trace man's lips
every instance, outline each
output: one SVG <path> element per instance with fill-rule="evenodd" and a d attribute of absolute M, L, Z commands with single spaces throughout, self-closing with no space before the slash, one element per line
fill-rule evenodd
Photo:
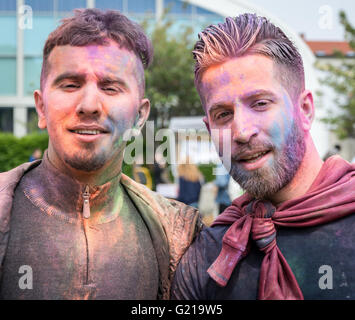
<path fill-rule="evenodd" d="M 68 129 L 70 132 L 82 135 L 96 135 L 109 133 L 109 130 L 108 130 L 101 126 L 95 125 L 78 125 Z"/>
<path fill-rule="evenodd" d="M 88 125 L 78 124 L 80 125 L 73 126 L 68 129 L 69 132 L 74 136 L 76 140 L 82 143 L 91 143 L 95 142 L 104 137 L 111 132 L 104 127 L 96 124 L 94 125 Z"/>
<path fill-rule="evenodd" d="M 272 154 L 272 149 L 257 149 L 259 150 L 255 150 L 243 152 L 234 157 L 234 160 L 238 162 L 244 169 L 244 170 L 251 171 L 259 169 L 263 167 Z"/>
<path fill-rule="evenodd" d="M 244 162 L 248 162 L 259 159 L 260 158 L 271 151 L 270 149 L 264 149 L 262 150 L 255 150 L 248 152 L 246 152 L 239 154 L 235 157 L 236 161 Z"/>

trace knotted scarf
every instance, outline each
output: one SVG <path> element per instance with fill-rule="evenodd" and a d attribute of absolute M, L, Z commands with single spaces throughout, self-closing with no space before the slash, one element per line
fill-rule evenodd
<path fill-rule="evenodd" d="M 355 213 L 355 165 L 350 164 L 338 156 L 333 156 L 324 163 L 319 173 L 309 189 L 305 194 L 298 198 L 283 202 L 277 209 L 269 201 L 256 200 L 245 194 L 233 201 L 231 206 L 226 209 L 215 221 L 212 225 L 231 225 L 223 237 L 221 253 L 206 272 L 221 286 L 225 286 L 238 262 L 247 255 L 250 247 L 250 238 L 255 241 L 258 248 L 265 253 L 262 263 L 260 272 L 258 300 L 283 299 L 303 299 L 303 294 L 291 269 L 278 247 L 275 227 L 307 227 L 320 225 L 346 216 Z"/>

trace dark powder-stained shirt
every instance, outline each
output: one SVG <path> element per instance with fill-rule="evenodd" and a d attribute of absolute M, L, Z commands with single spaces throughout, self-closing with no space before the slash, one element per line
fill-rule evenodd
<path fill-rule="evenodd" d="M 305 299 L 355 299 L 355 215 L 351 215 L 327 224 L 314 227 L 302 228 L 288 228 L 282 227 L 277 229 L 277 244 L 292 270 L 301 289 Z M 172 290 L 172 299 L 218 299 L 225 300 L 234 299 L 239 300 L 250 299 L 257 299 L 259 283 L 259 275 L 262 261 L 264 254 L 253 243 L 249 254 L 237 264 L 226 287 L 220 287 L 209 277 L 207 270 L 219 255 L 222 247 L 222 239 L 229 226 L 215 226 L 203 230 L 181 260 L 176 272 Z"/>
<path fill-rule="evenodd" d="M 5 299 L 157 299 L 159 276 L 157 260 L 149 232 L 139 213 L 120 184 L 118 177 L 104 185 L 93 189 L 90 197 L 91 209 L 98 209 L 99 213 L 84 221 L 82 217 L 82 196 L 83 186 L 76 182 L 72 178 L 58 172 L 46 160 L 24 176 L 15 192 L 11 217 L 11 230 L 9 242 L 3 266 L 3 274 L 0 286 L 0 298 Z M 113 210 L 103 214 L 99 210 L 107 206 Z"/>

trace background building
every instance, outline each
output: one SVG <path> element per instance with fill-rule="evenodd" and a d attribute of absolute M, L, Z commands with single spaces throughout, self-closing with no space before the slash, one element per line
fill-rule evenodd
<path fill-rule="evenodd" d="M 329 64 L 334 66 L 338 66 L 342 63 L 342 59 L 338 58 L 333 52 L 337 51 L 341 52 L 345 57 L 345 59 L 354 60 L 355 58 L 355 52 L 346 41 L 315 41 L 307 40 L 303 34 L 301 36 L 310 48 L 316 57 L 316 60 L 319 66 L 326 64 Z M 355 139 L 350 138 L 339 140 L 336 135 L 329 131 L 329 137 L 328 141 L 329 145 L 329 149 L 331 149 L 336 145 L 341 145 L 340 155 L 349 161 L 350 161 L 355 157 Z M 322 114 L 326 113 L 328 109 L 336 113 L 338 111 L 338 107 L 334 101 L 336 97 L 336 93 L 329 86 L 320 86 L 320 97 L 318 97 L 318 108 L 322 109 Z M 317 69 L 316 73 L 319 80 L 327 76 L 318 70 Z"/>
<path fill-rule="evenodd" d="M 132 19 L 138 22 L 144 19 L 156 21 L 160 19 L 165 9 L 169 8 L 169 14 L 176 22 L 176 29 L 182 24 L 187 24 L 193 27 L 196 37 L 201 28 L 214 23 L 222 22 L 226 16 L 233 16 L 246 12 L 254 12 L 267 17 L 282 28 L 294 42 L 300 51 L 304 60 L 307 88 L 315 92 L 320 90 L 320 86 L 317 80 L 317 73 L 314 67 L 316 56 L 323 59 L 316 51 L 323 51 L 308 46 L 302 38 L 284 22 L 274 16 L 266 10 L 245 0 L 191 0 L 187 1 L 171 0 L 0 0 L 0 68 L 2 75 L 0 82 L 0 131 L 12 132 L 17 136 L 22 136 L 36 129 L 36 114 L 34 106 L 33 91 L 39 88 L 40 75 L 44 42 L 48 35 L 58 24 L 63 17 L 70 15 L 73 8 L 96 7 L 102 9 L 118 9 Z M 317 120 L 324 116 L 325 109 L 319 108 L 316 120 L 311 131 L 319 152 L 323 156 L 334 142 L 329 132 L 323 123 Z M 350 159 L 354 149 L 346 153 L 346 158 Z M 316 97 L 316 105 L 320 104 L 320 100 Z"/>

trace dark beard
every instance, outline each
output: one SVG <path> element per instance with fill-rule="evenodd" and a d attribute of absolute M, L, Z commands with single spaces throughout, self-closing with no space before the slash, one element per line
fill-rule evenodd
<path fill-rule="evenodd" d="M 306 149 L 303 132 L 301 131 L 296 122 L 293 122 L 291 130 L 286 140 L 284 149 L 275 154 L 275 159 L 273 167 L 262 168 L 251 172 L 244 171 L 239 164 L 232 163 L 230 174 L 237 183 L 252 196 L 257 199 L 267 199 L 287 185 L 294 177 L 303 159 Z"/>
<path fill-rule="evenodd" d="M 90 153 L 90 148 L 87 148 L 85 152 L 79 154 L 75 154 L 75 155 L 69 158 L 70 157 L 65 157 L 64 160 L 68 165 L 75 169 L 88 172 L 95 171 L 103 167 L 107 160 L 105 155 L 103 152 L 96 154 L 92 151 Z"/>

